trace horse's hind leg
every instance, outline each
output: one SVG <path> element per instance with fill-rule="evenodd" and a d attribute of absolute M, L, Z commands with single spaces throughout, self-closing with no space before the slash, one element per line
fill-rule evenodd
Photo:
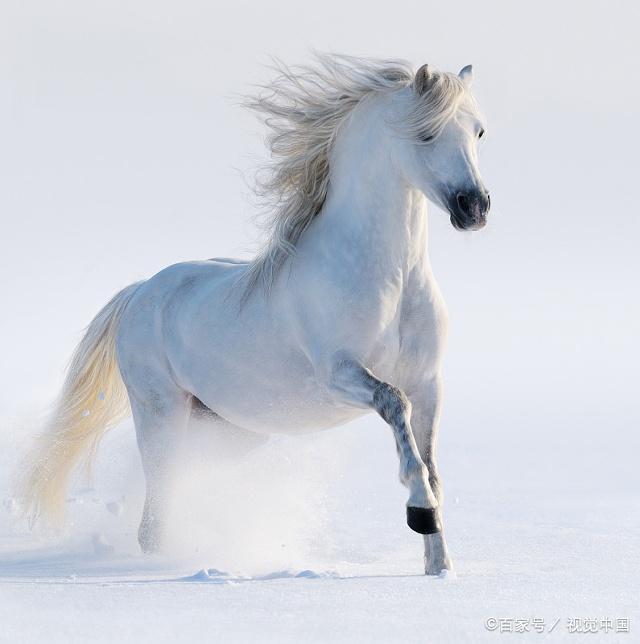
<path fill-rule="evenodd" d="M 146 498 L 138 535 L 139 544 L 144 552 L 155 552 L 161 548 L 167 509 L 167 501 L 172 475 L 172 466 L 186 428 L 191 408 L 191 396 L 169 384 L 150 387 L 141 392 L 129 389 L 129 393 L 140 453 L 146 481 Z"/>

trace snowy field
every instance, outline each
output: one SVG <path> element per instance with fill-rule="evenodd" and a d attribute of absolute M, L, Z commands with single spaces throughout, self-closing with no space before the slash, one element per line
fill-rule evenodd
<path fill-rule="evenodd" d="M 95 488 L 78 488 L 69 500 L 72 518 L 68 537 L 59 542 L 37 539 L 9 527 L 9 515 L 5 506 L 0 554 L 0 620 L 3 641 L 56 642 L 291 641 L 470 642 L 499 640 L 507 635 L 485 629 L 486 620 L 504 618 L 502 629 L 521 618 L 532 632 L 518 637 L 538 638 L 533 619 L 542 620 L 547 631 L 560 619 L 549 637 L 574 641 L 578 636 L 568 631 L 571 618 L 588 619 L 629 619 L 630 634 L 600 632 L 601 641 L 634 641 L 639 612 L 640 506 L 634 457 L 622 446 L 602 452 L 595 443 L 562 437 L 561 424 L 545 435 L 513 416 L 511 438 L 494 431 L 482 441 L 469 430 L 444 432 L 441 451 L 447 491 L 446 516 L 449 541 L 457 573 L 440 579 L 421 575 L 421 539 L 404 526 L 404 492 L 397 481 L 393 442 L 382 422 L 369 418 L 342 429 L 303 439 L 277 439 L 239 464 L 220 463 L 215 475 L 205 466 L 206 452 L 199 440 L 197 454 L 185 454 L 191 464 L 179 492 L 172 532 L 173 554 L 163 559 L 138 555 L 135 533 L 141 505 L 142 483 L 131 427 L 126 423 L 109 437 L 98 463 Z M 4 443 L 2 451 L 7 461 L 16 446 Z"/>
<path fill-rule="evenodd" d="M 0 643 L 161 642 L 359 642 L 640 641 L 640 402 L 638 398 L 640 222 L 637 214 L 640 136 L 637 125 L 640 10 L 634 2 L 443 2 L 346 3 L 330 0 L 310 10 L 291 0 L 261 3 L 33 1 L 6 0 L 0 6 L 0 259 L 0 356 Z M 63 368 L 84 326 L 116 290 L 180 260 L 247 254 L 256 235 L 244 177 L 263 150 L 260 127 L 237 106 L 236 96 L 266 78 L 267 53 L 291 62 L 304 61 L 310 48 L 426 62 L 453 72 L 473 62 L 476 94 L 488 123 L 479 161 L 493 201 L 489 225 L 479 234 L 458 234 L 439 210 L 430 211 L 430 254 L 451 318 L 439 456 L 445 491 L 445 526 L 456 573 L 437 579 L 422 575 L 422 540 L 404 525 L 405 492 L 397 480 L 397 459 L 390 430 L 373 415 L 322 435 L 275 439 L 241 461 L 223 457 L 220 443 L 201 429 L 188 438 L 172 510 L 169 553 L 162 557 L 141 557 L 135 539 L 143 498 L 142 474 L 131 422 L 125 422 L 107 435 L 91 482 L 78 478 L 67 500 L 69 522 L 62 536 L 32 533 L 16 519 L 12 484 L 24 454 L 62 380 Z M 597 635 L 569 632 L 597 625 Z"/>

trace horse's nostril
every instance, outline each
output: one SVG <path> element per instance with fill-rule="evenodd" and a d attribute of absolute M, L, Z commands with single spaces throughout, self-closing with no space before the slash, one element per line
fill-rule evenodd
<path fill-rule="evenodd" d="M 462 193 L 457 194 L 457 202 L 459 207 L 463 212 L 468 213 L 469 209 L 469 201 L 468 196 Z"/>
<path fill-rule="evenodd" d="M 491 198 L 489 193 L 488 192 L 486 196 L 487 198 L 487 211 L 490 209 L 491 205 Z"/>

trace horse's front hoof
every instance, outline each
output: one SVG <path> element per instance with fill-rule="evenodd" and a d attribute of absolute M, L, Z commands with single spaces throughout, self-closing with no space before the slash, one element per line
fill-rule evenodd
<path fill-rule="evenodd" d="M 433 534 L 441 531 L 441 526 L 438 517 L 438 513 L 436 508 L 431 508 L 427 509 L 423 508 L 407 506 L 407 524 L 411 529 L 420 534 Z"/>

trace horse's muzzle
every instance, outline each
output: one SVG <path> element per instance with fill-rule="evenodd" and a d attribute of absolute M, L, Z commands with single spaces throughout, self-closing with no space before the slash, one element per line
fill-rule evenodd
<path fill-rule="evenodd" d="M 478 230 L 482 228 L 486 225 L 487 215 L 490 209 L 491 202 L 489 192 L 479 191 L 469 192 L 460 192 L 450 199 L 449 209 L 451 223 L 458 230 L 469 231 Z"/>

